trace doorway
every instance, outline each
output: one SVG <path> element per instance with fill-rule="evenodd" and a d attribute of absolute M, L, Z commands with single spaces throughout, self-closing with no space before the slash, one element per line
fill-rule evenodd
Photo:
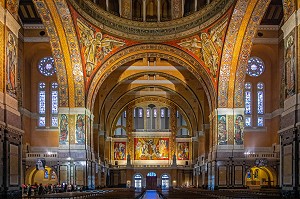
<path fill-rule="evenodd" d="M 252 189 L 264 187 L 274 187 L 277 185 L 275 177 L 276 177 L 276 174 L 274 175 L 270 167 L 258 167 L 254 166 L 246 171 L 245 181 L 247 186 Z"/>
<path fill-rule="evenodd" d="M 153 190 L 157 188 L 157 177 L 156 173 L 152 172 L 149 172 L 146 177 L 146 189 L 149 190 Z"/>

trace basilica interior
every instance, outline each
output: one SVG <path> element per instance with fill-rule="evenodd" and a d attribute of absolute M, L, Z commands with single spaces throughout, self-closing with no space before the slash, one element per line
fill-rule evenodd
<path fill-rule="evenodd" d="M 300 1 L 292 0 L 0 0 L 0 196 L 6 196 L 20 190 L 21 185 L 36 184 L 70 184 L 83 187 L 90 190 L 103 188 L 166 189 L 181 187 L 212 190 L 227 189 L 276 189 L 293 197 L 298 197 L 300 185 L 299 130 L 300 122 L 298 84 L 300 17 Z"/>

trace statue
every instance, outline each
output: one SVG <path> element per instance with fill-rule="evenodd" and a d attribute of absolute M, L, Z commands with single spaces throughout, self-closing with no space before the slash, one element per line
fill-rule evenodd
<path fill-rule="evenodd" d="M 127 166 L 130 166 L 131 164 L 131 158 L 129 153 L 128 152 L 127 159 Z"/>
<path fill-rule="evenodd" d="M 176 166 L 177 165 L 176 160 L 176 156 L 174 152 L 173 157 L 173 161 L 172 166 Z"/>

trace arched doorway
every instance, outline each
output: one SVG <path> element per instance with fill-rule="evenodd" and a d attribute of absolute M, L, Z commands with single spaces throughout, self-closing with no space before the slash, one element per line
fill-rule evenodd
<path fill-rule="evenodd" d="M 168 174 L 163 174 L 161 177 L 161 181 L 162 189 L 169 189 L 169 186 L 170 182 Z"/>
<path fill-rule="evenodd" d="M 270 169 L 271 168 L 265 167 L 258 167 L 254 166 L 246 171 L 245 181 L 246 186 L 252 189 L 254 189 L 264 187 L 272 187 L 276 186 L 276 177 Z"/>
<path fill-rule="evenodd" d="M 142 175 L 140 174 L 136 174 L 134 177 L 134 187 L 137 189 L 141 189 L 142 187 Z"/>
<path fill-rule="evenodd" d="M 32 184 L 30 185 L 37 184 L 41 184 L 45 185 L 50 184 L 57 184 L 58 182 L 57 174 L 56 174 L 55 170 L 50 167 L 47 167 L 47 166 L 42 170 L 37 170 L 36 168 L 32 169 L 32 170 L 29 174 L 26 180 L 27 184 Z"/>
<path fill-rule="evenodd" d="M 157 187 L 157 177 L 156 173 L 152 172 L 150 172 L 147 174 L 146 181 L 146 189 L 151 190 L 156 189 Z"/>

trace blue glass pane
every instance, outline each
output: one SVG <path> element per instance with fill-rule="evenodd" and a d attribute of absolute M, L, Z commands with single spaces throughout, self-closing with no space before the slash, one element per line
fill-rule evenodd
<path fill-rule="evenodd" d="M 163 107 L 161 110 L 161 118 L 164 118 L 165 114 L 165 111 Z"/>
<path fill-rule="evenodd" d="M 264 71 L 264 64 L 262 60 L 263 59 L 261 59 L 257 57 L 251 57 L 248 61 L 247 73 L 248 75 L 253 77 L 257 77 L 263 73 Z"/>
<path fill-rule="evenodd" d="M 258 91 L 257 94 L 257 113 L 259 114 L 263 114 L 264 112 L 264 95 L 263 91 Z"/>
<path fill-rule="evenodd" d="M 51 110 L 52 114 L 57 114 L 58 112 L 58 91 L 52 91 L 51 96 L 52 103 Z"/>
<path fill-rule="evenodd" d="M 57 127 L 58 125 L 58 118 L 56 116 L 52 116 L 51 121 L 51 126 L 53 127 Z"/>
<path fill-rule="evenodd" d="M 251 100 L 252 97 L 251 96 L 251 91 L 246 91 L 245 94 L 245 114 L 251 114 L 252 110 L 251 109 L 252 100 L 251 102 L 252 98 Z"/>
<path fill-rule="evenodd" d="M 38 64 L 38 66 L 39 72 L 45 76 L 52 76 L 56 71 L 54 64 L 54 59 L 51 57 L 46 57 L 42 59 L 41 59 Z"/>
<path fill-rule="evenodd" d="M 247 127 L 251 127 L 252 126 L 251 117 L 245 117 L 245 126 Z"/>
<path fill-rule="evenodd" d="M 45 117 L 39 117 L 39 126 L 41 127 L 45 127 Z"/>
<path fill-rule="evenodd" d="M 258 117 L 257 124 L 257 126 L 262 127 L 264 126 L 264 118 L 262 117 Z"/>
<path fill-rule="evenodd" d="M 39 114 L 45 114 L 45 91 L 39 91 Z"/>

